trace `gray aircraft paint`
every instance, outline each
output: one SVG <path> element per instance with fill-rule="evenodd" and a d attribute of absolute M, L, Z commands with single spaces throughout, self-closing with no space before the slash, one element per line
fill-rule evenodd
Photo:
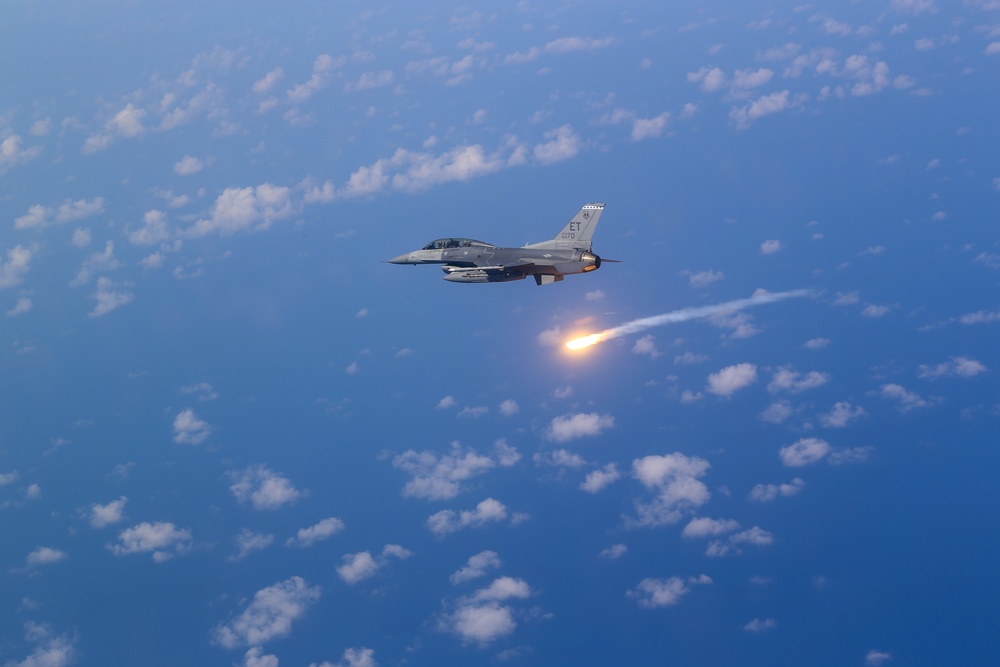
<path fill-rule="evenodd" d="M 437 239 L 421 249 L 392 258 L 387 262 L 395 264 L 441 264 L 447 281 L 466 283 L 508 282 L 533 276 L 538 285 L 562 281 L 565 275 L 589 272 L 600 268 L 603 259 L 592 252 L 592 239 L 605 205 L 601 203 L 589 203 L 584 205 L 553 239 L 516 248 L 499 247 L 476 239 L 456 237 Z"/>

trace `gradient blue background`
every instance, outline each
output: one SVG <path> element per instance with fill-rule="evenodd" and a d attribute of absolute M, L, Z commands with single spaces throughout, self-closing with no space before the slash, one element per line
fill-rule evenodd
<path fill-rule="evenodd" d="M 998 269 L 1000 9 L 988 1 L 899 0 L 857 4 L 611 2 L 432 4 L 218 2 L 151 4 L 108 1 L 85 4 L 10 2 L 0 12 L 0 337 L 0 665 L 241 665 L 249 667 L 481 664 L 878 665 L 996 665 L 998 519 Z M 558 284 L 453 285 L 434 267 L 397 267 L 381 262 L 441 236 L 467 236 L 509 246 L 548 239 L 587 201 L 606 201 L 594 251 L 623 262 Z M 573 356 L 558 345 L 571 336 L 678 309 L 801 287 L 814 295 L 746 310 L 739 320 L 696 320 L 617 339 Z M 637 508 L 657 496 L 636 477 L 644 457 L 676 454 L 706 461 L 701 502 L 677 504 L 671 523 L 636 526 Z M 400 456 L 412 450 L 438 465 L 427 475 L 455 482 L 450 497 L 414 497 Z M 427 519 L 441 511 L 471 512 L 487 498 L 504 504 L 505 517 L 435 535 Z M 261 510 L 230 489 L 248 469 L 288 489 Z M 125 549 L 127 531 L 158 522 L 178 539 Z M 827 445 L 821 459 L 792 467 L 778 453 L 795 442 Z M 239 190 L 273 188 L 278 204 L 270 215 L 258 197 L 237 210 L 223 204 Z M 285 542 L 330 516 L 344 528 L 305 547 Z M 458 584 L 451 577 L 484 550 L 500 564 Z M 594 494 L 579 488 L 588 474 L 613 463 L 619 478 Z M 178 417 L 188 409 L 200 423 L 195 444 L 176 443 Z M 353 582 L 338 569 L 365 551 L 377 568 Z M 712 393 L 710 376 L 752 366 L 753 376 Z M 682 593 L 655 605 L 639 593 L 644 579 Z M 154 243 L 135 243 L 151 210 L 163 221 Z M 125 497 L 115 521 L 95 528 L 94 511 Z M 788 495 L 755 500 L 753 488 L 795 481 Z M 717 535 L 684 536 L 695 518 L 716 519 Z M 859 416 L 838 426 L 823 418 L 842 402 Z M 241 530 L 271 542 L 240 557 Z M 784 368 L 800 383 L 815 371 L 813 383 L 781 388 L 773 380 Z M 483 457 L 475 470 L 447 464 L 454 453 Z M 225 218 L 232 228 L 199 233 L 197 224 Z M 561 419 L 582 425 L 560 440 L 552 429 Z M 379 168 L 385 178 L 357 188 L 359 177 Z M 740 541 L 755 526 L 764 541 Z"/>

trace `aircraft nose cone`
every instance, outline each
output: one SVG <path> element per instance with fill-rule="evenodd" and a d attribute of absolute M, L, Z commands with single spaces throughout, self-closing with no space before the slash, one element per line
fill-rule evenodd
<path fill-rule="evenodd" d="M 385 261 L 389 263 L 398 264 L 405 264 L 410 263 L 409 257 L 409 253 L 408 253 L 393 258 Z"/>

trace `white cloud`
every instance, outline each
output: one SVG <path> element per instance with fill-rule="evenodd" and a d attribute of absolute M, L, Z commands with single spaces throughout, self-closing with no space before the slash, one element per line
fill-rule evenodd
<path fill-rule="evenodd" d="M 309 80 L 304 83 L 296 85 L 287 91 L 288 101 L 296 104 L 304 102 L 314 94 L 328 85 L 334 71 L 346 64 L 346 58 L 342 57 L 335 59 L 328 54 L 322 54 L 314 60 L 312 75 Z M 280 77 L 276 74 L 273 83 Z M 268 74 L 265 79 L 272 75 Z"/>
<path fill-rule="evenodd" d="M 539 163 L 546 165 L 573 158 L 578 154 L 582 147 L 582 142 L 579 136 L 574 131 L 570 125 L 565 125 L 545 133 L 544 138 L 549 141 L 536 145 L 533 150 L 534 156 Z"/>
<path fill-rule="evenodd" d="M 17 245 L 7 251 L 7 257 L 6 261 L 0 260 L 0 289 L 12 287 L 22 283 L 25 275 L 29 271 L 33 254 L 32 250 L 21 245 Z"/>
<path fill-rule="evenodd" d="M 168 560 L 174 556 L 183 554 L 190 550 L 192 538 L 190 531 L 185 529 L 179 529 L 171 522 L 143 522 L 121 532 L 118 537 L 118 544 L 108 545 L 112 552 L 117 556 L 151 552 L 153 560 L 158 563 Z"/>
<path fill-rule="evenodd" d="M 173 168 L 175 173 L 179 175 L 186 176 L 195 174 L 203 170 L 207 166 L 207 161 L 186 154 L 182 159 L 175 163 Z"/>
<path fill-rule="evenodd" d="M 648 489 L 656 493 L 656 497 L 649 503 L 636 503 L 637 517 L 627 521 L 640 526 L 657 526 L 675 523 L 681 519 L 685 514 L 706 503 L 711 495 L 706 486 L 698 478 L 703 477 L 711 465 L 707 461 L 698 457 L 688 457 L 678 452 L 663 456 L 651 455 L 633 461 L 633 475 Z"/>
<path fill-rule="evenodd" d="M 624 556 L 628 553 L 627 545 L 619 543 L 605 549 L 600 552 L 599 556 L 603 558 L 614 559 L 620 558 Z"/>
<path fill-rule="evenodd" d="M 484 604 L 471 604 L 463 605 L 445 619 L 445 627 L 464 640 L 485 644 L 510 634 L 517 628 L 511 607 L 500 605 L 494 602 Z"/>
<path fill-rule="evenodd" d="M 755 618 L 744 626 L 744 630 L 754 633 L 758 633 L 773 629 L 778 626 L 774 618 L 759 619 L 761 618 Z"/>
<path fill-rule="evenodd" d="M 891 7 L 894 11 L 902 13 L 911 13 L 916 14 L 928 12 L 936 12 L 935 0 L 892 0 Z"/>
<path fill-rule="evenodd" d="M 718 327 L 728 329 L 732 331 L 727 337 L 737 339 L 745 339 L 757 334 L 761 331 L 753 324 L 753 317 L 749 314 L 745 312 L 736 312 L 734 313 L 719 313 L 709 317 L 709 322 Z"/>
<path fill-rule="evenodd" d="M 136 107 L 131 103 L 129 103 L 104 124 L 103 132 L 93 134 L 86 139 L 82 150 L 83 154 L 91 154 L 108 148 L 116 138 L 134 138 L 142 135 L 146 129 L 142 121 L 146 114 L 146 110 Z"/>
<path fill-rule="evenodd" d="M 103 505 L 95 503 L 90 506 L 90 525 L 95 528 L 102 528 L 119 522 L 123 519 L 124 513 L 124 508 L 127 502 L 127 496 L 121 496 L 120 498 Z"/>
<path fill-rule="evenodd" d="M 500 602 L 512 599 L 527 599 L 532 593 L 529 585 L 523 579 L 516 579 L 508 576 L 504 576 L 494 580 L 487 588 L 478 591 L 471 597 L 475 601 L 498 601 Z"/>
<path fill-rule="evenodd" d="M 801 101 L 797 98 L 793 99 L 788 89 L 762 96 L 750 103 L 741 107 L 733 107 L 730 112 L 730 120 L 736 128 L 741 130 L 746 129 L 755 121 L 765 116 L 781 112 L 799 105 Z"/>
<path fill-rule="evenodd" d="M 197 445 L 204 441 L 209 435 L 212 429 L 208 424 L 197 417 L 192 409 L 188 408 L 178 413 L 173 422 L 174 434 L 173 441 L 178 444 Z"/>
<path fill-rule="evenodd" d="M 685 271 L 681 273 L 689 276 L 689 282 L 691 287 L 696 289 L 705 287 L 724 278 L 724 275 L 722 271 L 709 270 L 695 273 Z"/>
<path fill-rule="evenodd" d="M 760 248 L 760 254 L 767 255 L 774 254 L 783 249 L 783 243 L 779 240 L 768 240 L 761 243 Z"/>
<path fill-rule="evenodd" d="M 489 550 L 484 550 L 468 559 L 466 565 L 451 575 L 450 580 L 451 584 L 458 584 L 483 576 L 487 570 L 496 568 L 501 565 L 501 560 L 496 552 Z"/>
<path fill-rule="evenodd" d="M 461 491 L 463 482 L 498 466 L 505 467 L 513 466 L 520 458 L 520 454 L 502 439 L 496 441 L 493 452 L 489 455 L 483 455 L 471 449 L 463 449 L 457 441 L 453 443 L 449 454 L 439 455 L 430 451 L 417 452 L 413 450 L 409 450 L 393 458 L 393 466 L 409 473 L 413 477 L 403 488 L 402 496 L 437 500 L 454 498 Z"/>
<path fill-rule="evenodd" d="M 255 592 L 253 599 L 240 615 L 217 627 L 212 636 L 216 643 L 227 649 L 259 645 L 274 639 L 288 636 L 291 632 L 293 622 L 303 617 L 310 606 L 320 599 L 320 586 L 310 587 L 302 577 L 294 576 L 286 580 Z"/>
<path fill-rule="evenodd" d="M 436 407 L 439 409 L 446 409 L 454 407 L 456 405 L 456 401 L 453 396 L 449 395 L 442 398 L 438 403 Z"/>
<path fill-rule="evenodd" d="M 19 474 L 17 471 L 13 471 L 9 473 L 0 473 L 0 486 L 4 486 L 16 482 L 19 478 Z"/>
<path fill-rule="evenodd" d="M 655 344 L 655 337 L 651 334 L 650 334 L 637 339 L 631 351 L 636 354 L 646 354 L 655 359 L 661 355 Z"/>
<path fill-rule="evenodd" d="M 274 539 L 274 535 L 256 533 L 244 528 L 240 532 L 235 539 L 237 545 L 238 551 L 236 555 L 229 558 L 232 561 L 238 561 L 244 559 L 253 552 L 265 549 L 273 543 Z"/>
<path fill-rule="evenodd" d="M 178 389 L 181 394 L 198 394 L 197 399 L 204 402 L 212 401 L 218 398 L 218 394 L 210 383 L 206 382 L 200 382 L 195 384 L 183 386 Z"/>
<path fill-rule="evenodd" d="M 303 189 L 302 201 L 307 204 L 326 203 L 332 202 L 336 199 L 337 191 L 332 181 L 326 179 L 321 185 L 316 185 L 312 180 L 307 178 L 298 186 Z M 367 314 L 367 309 L 362 308 L 359 312 L 358 317 L 365 317 L 361 313 L 363 312 Z"/>
<path fill-rule="evenodd" d="M 500 414 L 504 416 L 511 416 L 517 414 L 519 411 L 519 405 L 512 399 L 507 399 L 502 402 L 499 407 Z"/>
<path fill-rule="evenodd" d="M 517 624 L 514 617 L 514 609 L 505 603 L 528 599 L 533 594 L 530 586 L 523 580 L 505 576 L 495 579 L 488 587 L 478 590 L 472 595 L 459 599 L 455 610 L 441 617 L 439 624 L 441 629 L 457 634 L 464 642 L 476 642 L 483 645 L 510 634 L 516 629 Z"/>
<path fill-rule="evenodd" d="M 869 304 L 862 310 L 861 315 L 870 318 L 878 318 L 887 314 L 891 311 L 891 307 L 887 305 L 883 305 Z"/>
<path fill-rule="evenodd" d="M 322 663 L 310 663 L 310 667 L 379 667 L 374 657 L 374 650 L 365 647 L 359 648 L 349 648 L 345 650 L 340 661 L 333 663 L 326 661 Z"/>
<path fill-rule="evenodd" d="M 703 67 L 695 72 L 689 72 L 687 75 L 687 80 L 692 83 L 700 83 L 702 91 L 709 92 L 715 92 L 720 90 L 726 85 L 726 78 L 724 72 L 719 68 L 713 68 Z"/>
<path fill-rule="evenodd" d="M 504 155 L 505 148 L 488 155 L 481 145 L 466 145 L 457 147 L 438 155 L 428 152 L 412 152 L 399 147 L 390 158 L 382 158 L 369 166 L 362 166 L 352 173 L 346 184 L 339 192 L 339 196 L 346 198 L 374 195 L 387 187 L 406 192 L 420 192 L 440 184 L 458 181 L 463 182 L 485 175 L 495 173 L 510 165 L 510 158 Z"/>
<path fill-rule="evenodd" d="M 880 395 L 885 398 L 897 401 L 897 408 L 902 412 L 907 412 L 919 408 L 930 407 L 941 401 L 935 398 L 925 399 L 919 395 L 906 389 L 898 384 L 891 383 L 880 386 Z"/>
<path fill-rule="evenodd" d="M 342 564 L 336 568 L 338 575 L 345 583 L 352 585 L 374 576 L 380 569 L 388 564 L 391 557 L 401 560 L 408 558 L 412 555 L 410 551 L 398 545 L 392 544 L 386 544 L 380 556 L 374 558 L 369 551 L 347 554 L 342 557 Z"/>
<path fill-rule="evenodd" d="M 696 585 L 711 584 L 712 580 L 704 574 L 699 577 L 690 577 L 686 580 L 679 577 L 672 577 L 668 579 L 656 578 L 647 578 L 640 581 L 638 585 L 627 593 L 628 597 L 635 599 L 640 607 L 651 609 L 676 605 L 691 590 L 689 585 Z"/>
<path fill-rule="evenodd" d="M 980 311 L 965 314 L 959 317 L 959 322 L 966 325 L 975 324 L 988 323 L 1000 321 L 1000 311 L 990 311 L 980 310 Z"/>
<path fill-rule="evenodd" d="M 27 162 L 41 154 L 41 146 L 35 146 L 25 149 L 20 148 L 22 140 L 20 136 L 13 134 L 4 138 L 0 143 L 0 174 L 4 173 L 11 167 L 22 163 Z"/>
<path fill-rule="evenodd" d="M 145 114 L 144 110 L 135 108 L 130 102 L 110 120 L 110 126 L 120 135 L 124 137 L 129 138 L 141 135 L 145 130 L 141 121 Z"/>
<path fill-rule="evenodd" d="M 19 297 L 13 307 L 5 312 L 8 317 L 13 317 L 21 315 L 31 311 L 33 308 L 33 303 L 31 299 L 27 297 Z"/>
<path fill-rule="evenodd" d="M 77 661 L 78 655 L 74 639 L 66 635 L 55 636 L 48 626 L 29 621 L 24 626 L 27 640 L 34 645 L 33 652 L 21 661 L 10 661 L 5 663 L 5 667 L 67 667 Z"/>
<path fill-rule="evenodd" d="M 38 547 L 29 553 L 26 559 L 27 566 L 32 567 L 57 563 L 68 558 L 68 554 L 58 549 L 50 547 Z"/>
<path fill-rule="evenodd" d="M 289 479 L 273 471 L 262 465 L 255 465 L 240 471 L 230 471 L 229 476 L 235 480 L 230 489 L 240 504 L 250 503 L 256 510 L 272 510 L 277 509 L 286 504 L 293 503 L 305 495 L 305 492 L 296 489 Z"/>
<path fill-rule="evenodd" d="M 596 38 L 576 36 L 560 38 L 549 42 L 544 46 L 544 51 L 548 53 L 566 53 L 576 51 L 595 51 L 609 46 L 614 41 L 612 37 L 600 38 Z"/>
<path fill-rule="evenodd" d="M 830 343 L 830 339 L 819 337 L 821 338 L 814 338 L 807 341 L 804 345 L 807 349 L 813 350 L 817 350 L 826 348 Z"/>
<path fill-rule="evenodd" d="M 826 441 L 819 438 L 812 437 L 800 439 L 791 445 L 779 449 L 779 456 L 783 464 L 789 467 L 802 467 L 817 462 L 830 453 L 831 447 Z"/>
<path fill-rule="evenodd" d="M 97 280 L 97 289 L 94 295 L 97 302 L 93 310 L 87 314 L 90 317 L 99 317 L 107 314 L 118 308 L 131 302 L 134 297 L 133 293 L 118 288 L 118 284 L 106 277 L 102 276 Z"/>
<path fill-rule="evenodd" d="M 227 188 L 215 201 L 209 218 L 201 219 L 182 233 L 189 238 L 198 238 L 216 233 L 224 237 L 241 232 L 260 231 L 268 228 L 273 222 L 287 218 L 298 213 L 301 207 L 297 202 L 293 201 L 293 192 L 291 188 L 264 183 L 255 187 L 235 188 Z"/>
<path fill-rule="evenodd" d="M 294 537 L 288 539 L 285 544 L 287 546 L 310 547 L 317 542 L 328 539 L 343 530 L 345 526 L 344 522 L 340 519 L 335 517 L 329 517 L 309 527 L 299 529 Z"/>
<path fill-rule="evenodd" d="M 472 419 L 476 419 L 489 413 L 489 408 L 485 406 L 467 406 L 460 411 L 457 415 L 459 417 L 463 417 Z"/>
<path fill-rule="evenodd" d="M 773 534 L 754 525 L 752 528 L 730 535 L 727 541 L 715 540 L 710 543 L 706 550 L 706 555 L 710 557 L 722 557 L 741 553 L 740 544 L 749 544 L 760 547 L 770 546 L 773 542 Z"/>
<path fill-rule="evenodd" d="M 337 567 L 337 573 L 345 582 L 352 585 L 372 576 L 378 571 L 379 567 L 377 562 L 370 552 L 365 551 L 357 553 L 344 555 L 342 559 L 342 565 Z"/>
<path fill-rule="evenodd" d="M 811 371 L 803 375 L 787 367 L 782 367 L 776 371 L 767 387 L 769 392 L 776 393 L 783 391 L 794 394 L 822 386 L 827 383 L 830 375 L 816 371 Z"/>
<path fill-rule="evenodd" d="M 891 654 L 887 652 L 872 649 L 865 655 L 865 665 L 872 667 L 879 667 L 886 662 L 892 660 Z"/>
<path fill-rule="evenodd" d="M 794 496 L 801 492 L 805 486 L 805 482 L 800 478 L 795 478 L 790 482 L 778 485 L 774 484 L 758 484 L 754 486 L 749 495 L 750 499 L 760 502 L 769 502 L 780 496 L 785 497 Z"/>
<path fill-rule="evenodd" d="M 621 475 L 614 463 L 611 463 L 598 470 L 594 470 L 587 475 L 585 479 L 580 485 L 580 489 L 595 494 L 620 479 Z"/>
<path fill-rule="evenodd" d="M 479 503 L 474 510 L 464 510 L 457 512 L 450 510 L 443 510 L 430 516 L 427 521 L 428 528 L 435 534 L 441 536 L 467 528 L 474 528 L 481 527 L 489 523 L 506 521 L 510 515 L 506 506 L 502 503 L 492 498 L 487 498 Z M 519 515 L 515 515 L 512 520 L 517 519 Z"/>
<path fill-rule="evenodd" d="M 588 413 L 569 414 L 553 418 L 546 432 L 546 438 L 558 442 L 564 442 L 582 437 L 593 436 L 598 436 L 605 430 L 613 427 L 615 422 L 614 417 L 608 414 Z"/>
<path fill-rule="evenodd" d="M 787 400 L 782 399 L 774 402 L 759 415 L 762 420 L 770 423 L 781 424 L 795 413 L 791 405 Z"/>
<path fill-rule="evenodd" d="M 252 647 L 245 653 L 244 658 L 243 667 L 279 667 L 279 660 L 275 655 L 269 654 L 263 654 L 263 649 L 260 647 Z"/>
<path fill-rule="evenodd" d="M 613 43 L 613 38 L 595 38 L 579 36 L 574 36 L 555 39 L 547 43 L 542 47 L 531 47 L 525 52 L 516 52 L 508 55 L 503 59 L 504 64 L 521 64 L 533 61 L 543 54 L 561 54 L 579 51 L 595 51 L 608 46 Z"/>
<path fill-rule="evenodd" d="M 760 68 L 756 70 L 749 69 L 737 70 L 734 72 L 731 84 L 734 91 L 741 90 L 745 91 L 754 88 L 759 87 L 769 82 L 773 78 L 774 74 L 773 70 L 766 68 Z"/>
<path fill-rule="evenodd" d="M 77 228 L 74 232 L 71 238 L 71 244 L 75 247 L 81 250 L 90 244 L 92 237 L 90 230 L 85 228 Z"/>
<path fill-rule="evenodd" d="M 539 345 L 548 346 L 558 346 L 563 344 L 563 333 L 560 327 L 557 326 L 543 331 L 539 334 L 537 339 Z"/>
<path fill-rule="evenodd" d="M 875 448 L 865 446 L 849 448 L 839 449 L 831 452 L 827 460 L 831 465 L 839 465 L 865 462 L 869 460 Z"/>
<path fill-rule="evenodd" d="M 674 365 L 690 365 L 702 363 L 710 358 L 706 355 L 687 351 L 682 354 L 674 357 Z"/>
<path fill-rule="evenodd" d="M 669 120 L 670 116 L 669 112 L 665 112 L 655 117 L 647 119 L 641 118 L 634 118 L 631 133 L 631 141 L 641 141 L 646 139 L 657 138 L 661 136 Z"/>
<path fill-rule="evenodd" d="M 72 288 L 83 285 L 89 282 L 94 272 L 107 271 L 115 270 L 121 266 L 120 262 L 114 257 L 114 241 L 108 240 L 103 251 L 94 252 L 84 260 L 77 275 L 69 284 Z"/>
<path fill-rule="evenodd" d="M 344 85 L 344 91 L 351 92 L 361 90 L 367 90 L 387 86 L 392 84 L 394 80 L 394 73 L 390 70 L 381 70 L 379 71 L 371 71 L 362 73 L 355 82 L 349 82 Z"/>
<path fill-rule="evenodd" d="M 15 229 L 25 229 L 48 226 L 52 224 L 61 224 L 94 216 L 104 211 L 104 198 L 96 197 L 90 200 L 84 199 L 75 200 L 69 199 L 55 208 L 39 205 L 31 205 L 26 214 L 15 219 Z"/>
<path fill-rule="evenodd" d="M 818 418 L 820 422 L 824 427 L 833 428 L 842 428 L 859 419 L 867 414 L 865 410 L 859 406 L 854 406 L 847 402 L 837 402 L 833 407 L 829 413 L 820 414 Z"/>
<path fill-rule="evenodd" d="M 158 251 L 145 257 L 139 261 L 140 265 L 147 269 L 161 269 L 166 259 L 164 254 Z"/>
<path fill-rule="evenodd" d="M 682 531 L 682 537 L 694 539 L 720 535 L 728 533 L 737 530 L 740 526 L 738 522 L 732 519 L 714 519 L 706 517 L 699 517 L 691 520 Z"/>
<path fill-rule="evenodd" d="M 545 465 L 554 467 L 569 468 L 577 469 L 587 465 L 587 461 L 577 454 L 564 449 L 559 449 L 547 452 L 538 452 L 531 458 L 538 466 Z"/>
<path fill-rule="evenodd" d="M 842 306 L 853 305 L 859 303 L 860 299 L 858 292 L 840 293 L 838 292 L 836 297 L 832 303 L 835 306 Z"/>
<path fill-rule="evenodd" d="M 284 77 L 284 71 L 280 66 L 268 72 L 268 73 L 263 77 L 255 82 L 252 87 L 252 90 L 257 93 L 263 93 L 268 91 L 279 81 Z"/>
<path fill-rule="evenodd" d="M 750 363 L 742 363 L 723 368 L 719 372 L 708 375 L 707 391 L 720 396 L 728 397 L 737 391 L 755 382 L 757 378 L 757 367 Z"/>
<path fill-rule="evenodd" d="M 987 371 L 987 368 L 980 362 L 974 359 L 967 357 L 952 357 L 950 361 L 938 364 L 934 366 L 920 365 L 918 374 L 920 378 L 933 379 L 948 376 L 955 376 L 965 378 L 971 378 Z"/>

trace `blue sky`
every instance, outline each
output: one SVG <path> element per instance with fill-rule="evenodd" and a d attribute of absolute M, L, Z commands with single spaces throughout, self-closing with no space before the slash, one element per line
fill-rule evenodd
<path fill-rule="evenodd" d="M 219 664 L 246 667 L 358 667 L 435 664 L 914 665 L 994 664 L 999 507 L 993 485 L 1000 406 L 997 371 L 1000 169 L 995 88 L 1000 60 L 1000 6 L 990 0 L 841 3 L 559 3 L 388 5 L 365 3 L 175 3 L 159 6 L 109 1 L 78 6 L 12 2 L 0 23 L 0 313 L 0 565 L 0 665 Z M 620 262 L 557 284 L 448 284 L 437 269 L 383 263 L 441 236 L 466 236 L 508 246 L 549 239 L 588 201 L 607 203 L 593 249 Z M 749 298 L 760 291 L 809 290 L 808 295 L 635 332 L 572 355 L 561 346 L 569 338 L 667 312 Z"/>

